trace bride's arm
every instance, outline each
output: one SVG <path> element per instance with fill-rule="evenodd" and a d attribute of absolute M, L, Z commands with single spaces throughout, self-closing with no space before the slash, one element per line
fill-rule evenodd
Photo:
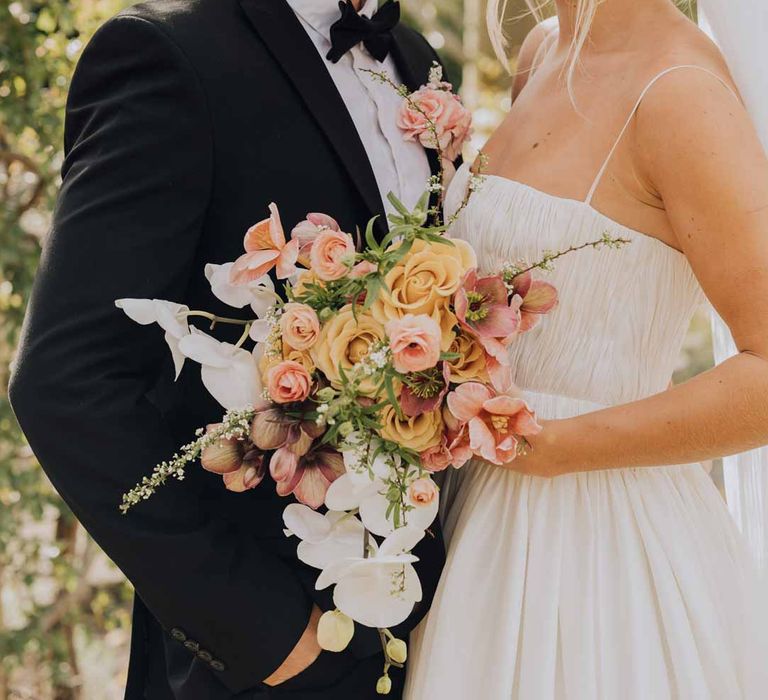
<path fill-rule="evenodd" d="M 545 422 L 545 430 L 533 440 L 532 453 L 508 465 L 511 469 L 548 476 L 577 471 L 690 463 L 728 455 L 768 444 L 768 160 L 744 108 L 712 77 L 697 71 L 678 71 L 659 83 L 644 102 L 634 129 L 641 170 L 660 196 L 679 243 L 709 299 L 730 328 L 740 354 L 692 380 L 646 399 L 565 420 Z M 646 270 L 648 284 L 653 285 L 653 270 Z"/>

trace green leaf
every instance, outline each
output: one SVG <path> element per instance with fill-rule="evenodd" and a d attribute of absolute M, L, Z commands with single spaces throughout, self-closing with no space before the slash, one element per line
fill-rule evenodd
<path fill-rule="evenodd" d="M 374 227 L 375 223 L 378 218 L 378 215 L 369 220 L 367 225 L 365 233 L 365 237 L 366 243 L 369 249 L 375 251 L 380 251 L 381 249 L 378 243 L 374 234 Z"/>

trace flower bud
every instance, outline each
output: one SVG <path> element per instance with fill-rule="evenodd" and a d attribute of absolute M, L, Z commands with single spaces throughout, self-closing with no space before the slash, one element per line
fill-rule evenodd
<path fill-rule="evenodd" d="M 315 397 L 319 402 L 326 403 L 332 401 L 336 395 L 336 391 L 331 387 L 325 387 L 316 393 Z"/>
<path fill-rule="evenodd" d="M 334 310 L 329 307 L 324 307 L 319 313 L 319 318 L 321 322 L 327 321 L 334 316 Z"/>
<path fill-rule="evenodd" d="M 386 650 L 388 655 L 391 660 L 397 663 L 406 663 L 408 652 L 406 642 L 400 639 L 393 638 L 389 640 L 386 646 Z"/>
<path fill-rule="evenodd" d="M 354 424 L 350 421 L 346 421 L 339 426 L 339 432 L 343 438 L 348 437 L 354 430 Z"/>
<path fill-rule="evenodd" d="M 340 611 L 336 610 L 325 612 L 321 617 L 318 623 L 317 640 L 321 648 L 327 651 L 334 652 L 341 652 L 347 647 L 354 634 L 354 623 L 352 619 Z"/>
<path fill-rule="evenodd" d="M 387 695 L 391 692 L 392 686 L 392 682 L 389 676 L 386 674 L 379 678 L 377 683 L 376 690 L 377 694 L 383 695 Z"/>
<path fill-rule="evenodd" d="M 204 469 L 217 474 L 227 474 L 238 470 L 242 463 L 242 448 L 237 439 L 233 438 L 229 439 L 222 439 L 204 448 L 201 454 L 201 463 Z"/>

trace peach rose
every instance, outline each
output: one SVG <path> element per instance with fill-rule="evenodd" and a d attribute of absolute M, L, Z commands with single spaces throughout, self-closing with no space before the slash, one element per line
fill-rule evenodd
<path fill-rule="evenodd" d="M 349 234 L 329 229 L 320 232 L 315 239 L 310 252 L 310 259 L 312 270 L 321 280 L 328 281 L 339 279 L 349 273 L 349 262 L 355 255 L 355 246 L 352 238 Z"/>
<path fill-rule="evenodd" d="M 423 413 L 417 416 L 411 417 L 398 418 L 396 409 L 390 405 L 386 405 L 382 410 L 380 417 L 381 426 L 380 433 L 381 437 L 402 446 L 420 453 L 440 444 L 443 435 L 444 425 L 441 411 L 439 409 Z"/>
<path fill-rule="evenodd" d="M 412 482 L 408 488 L 408 496 L 411 502 L 417 507 L 427 506 L 434 502 L 438 495 L 438 490 L 436 485 L 429 477 L 423 477 Z"/>
<path fill-rule="evenodd" d="M 434 367 L 440 359 L 442 333 L 439 325 L 431 316 L 407 314 L 400 319 L 390 321 L 385 328 L 390 340 L 394 368 L 399 372 L 406 373 L 423 371 Z"/>
<path fill-rule="evenodd" d="M 305 304 L 295 303 L 287 303 L 283 308 L 283 313 L 280 319 L 280 326 L 283 339 L 290 348 L 301 351 L 307 350 L 314 345 L 320 334 L 320 324 L 317 314 L 314 309 Z"/>
<path fill-rule="evenodd" d="M 457 359 L 446 361 L 450 371 L 450 380 L 455 383 L 463 383 L 469 381 L 478 381 L 482 383 L 487 383 L 489 379 L 487 363 L 488 358 L 484 349 L 475 336 L 463 329 L 457 333 L 454 341 L 447 352 L 458 355 Z"/>
<path fill-rule="evenodd" d="M 409 314 L 427 314 L 440 324 L 442 335 L 441 349 L 446 352 L 455 338 L 453 330 L 457 320 L 448 309 L 452 296 L 458 291 L 465 273 L 475 267 L 477 262 L 474 252 L 469 244 L 460 240 L 454 240 L 452 245 L 428 242 L 418 238 L 413 244 L 409 254 L 399 261 L 385 276 L 386 289 L 381 292 L 371 306 L 371 313 L 382 325 Z"/>
<path fill-rule="evenodd" d="M 312 377 L 303 365 L 294 361 L 286 360 L 270 368 L 267 374 L 267 384 L 270 397 L 277 403 L 290 403 L 303 401 L 309 396 L 312 384 Z"/>
<path fill-rule="evenodd" d="M 322 328 L 320 338 L 311 350 L 312 358 L 319 369 L 336 389 L 341 387 L 340 368 L 347 371 L 369 354 L 372 346 L 386 341 L 386 334 L 383 325 L 358 307 L 356 317 L 350 304 L 340 310 L 327 321 Z M 362 394 L 371 396 L 375 394 L 378 384 L 370 379 L 366 379 L 359 385 Z"/>

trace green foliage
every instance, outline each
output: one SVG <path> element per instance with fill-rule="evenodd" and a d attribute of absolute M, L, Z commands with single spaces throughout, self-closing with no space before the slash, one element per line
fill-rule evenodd
<path fill-rule="evenodd" d="M 9 370 L 40 253 L 40 242 L 49 224 L 59 183 L 65 99 L 73 68 L 86 39 L 102 21 L 126 4 L 115 0 L 82 2 L 21 0 L 0 6 L 0 590 L 13 592 L 13 609 L 0 607 L 0 697 L 9 697 L 14 670 L 23 665 L 32 666 L 55 697 L 78 697 L 77 680 L 78 665 L 73 642 L 75 631 L 104 631 L 127 621 L 127 589 L 122 585 L 95 590 L 84 587 L 82 567 L 90 562 L 95 549 L 85 538 L 31 456 L 10 409 L 7 396 Z M 45 580 L 49 593 L 40 597 L 38 589 Z"/>

